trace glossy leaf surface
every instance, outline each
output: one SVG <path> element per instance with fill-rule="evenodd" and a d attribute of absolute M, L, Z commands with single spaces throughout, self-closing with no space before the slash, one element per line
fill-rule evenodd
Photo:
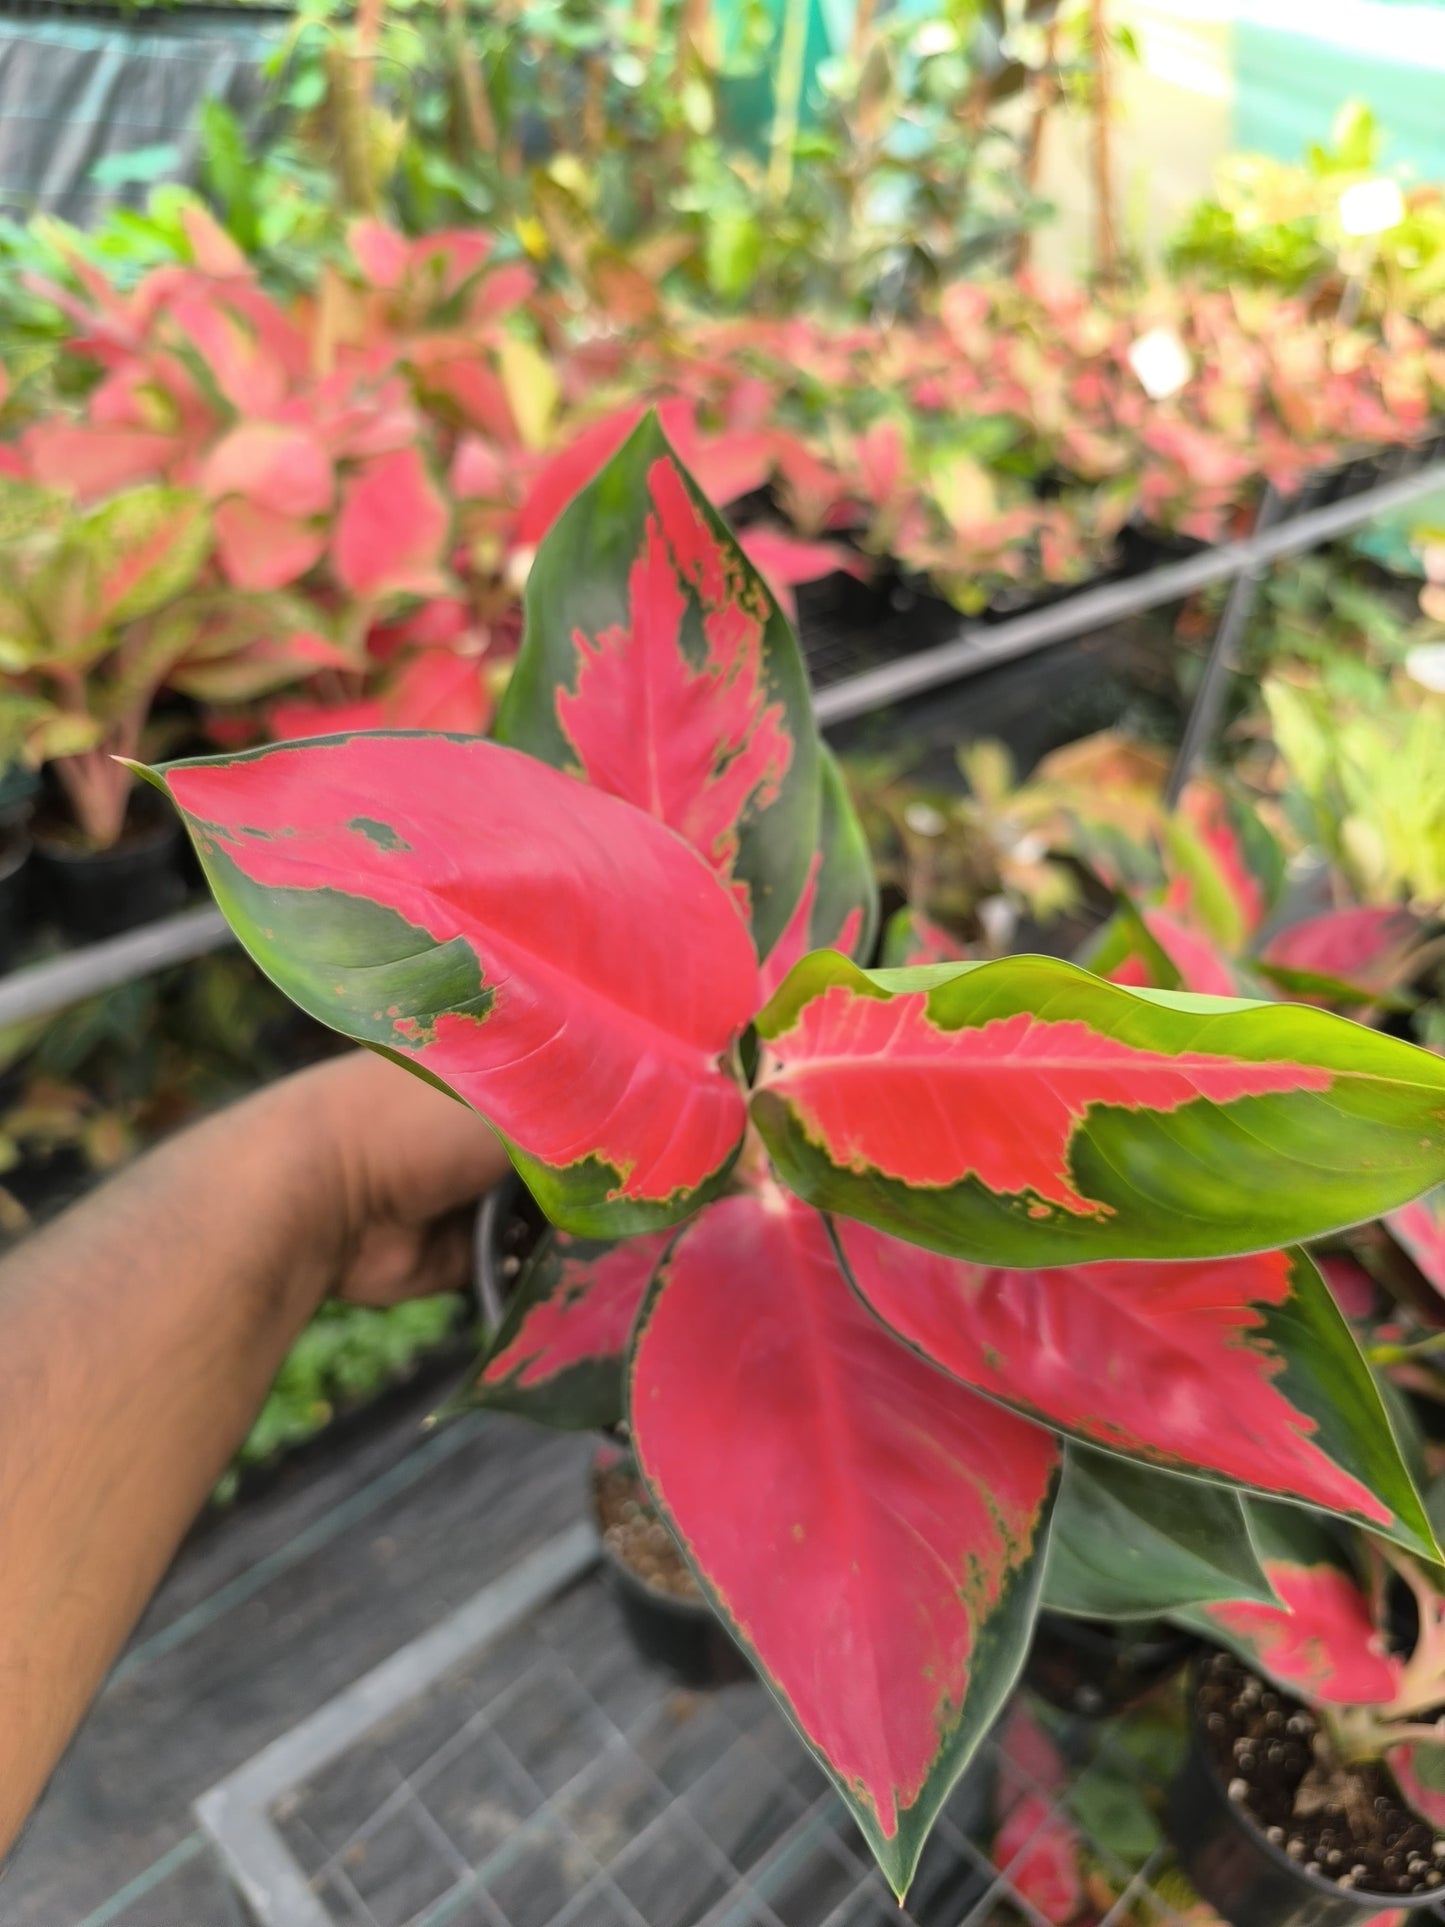
<path fill-rule="evenodd" d="M 1276 1603 L 1251 1545 L 1243 1503 L 1236 1492 L 1070 1444 L 1050 1537 L 1044 1604 L 1057 1611 L 1112 1619 L 1158 1615 L 1205 1601 L 1241 1598 Z"/>
<path fill-rule="evenodd" d="M 807 881 L 819 828 L 818 746 L 802 662 L 792 631 L 730 533 L 686 475 L 654 418 L 649 416 L 557 520 L 536 560 L 527 585 L 525 638 L 497 723 L 497 736 L 647 811 L 695 845 L 748 921 L 760 956 L 766 956 L 786 927 Z"/>
<path fill-rule="evenodd" d="M 698 1572 L 805 1739 L 832 1775 L 896 1890 L 905 1889 L 933 1816 L 998 1711 L 1022 1663 L 1040 1583 L 1044 1537 L 1058 1454 L 1052 1435 L 966 1392 L 888 1336 L 849 1290 L 820 1217 L 770 1184 L 759 1194 L 732 1195 L 708 1207 L 677 1240 L 641 1316 L 631 1370 L 631 1420 L 640 1466 Z"/>
<path fill-rule="evenodd" d="M 220 905 L 257 962 L 303 1009 L 355 1039 L 384 1049 L 473 1104 L 504 1136 L 525 1179 L 554 1223 L 597 1237 L 655 1228 L 685 1215 L 698 1189 L 720 1180 L 742 1136 L 743 1098 L 721 1063 L 755 1006 L 757 965 L 738 915 L 695 854 L 642 814 L 518 753 L 481 740 L 419 734 L 345 736 L 165 769 L 161 777 L 184 815 Z"/>
<path fill-rule="evenodd" d="M 837 1218 L 833 1228 L 847 1270 L 868 1305 L 910 1344 L 964 1382 L 1087 1442 L 1173 1469 L 1191 1470 L 1357 1517 L 1423 1551 L 1432 1548 L 1430 1529 L 1376 1387 L 1350 1331 L 1310 1261 L 1302 1253 L 1281 1251 L 1181 1263 L 1119 1262 L 1031 1271 L 974 1265 L 913 1246 L 859 1223 Z"/>
<path fill-rule="evenodd" d="M 1445 1176 L 1445 1061 L 1319 1010 L 1119 989 L 1059 960 L 1025 956 L 992 963 L 866 973 L 836 955 L 817 953 L 800 963 L 757 1020 L 765 1048 L 752 1112 L 786 1183 L 819 1206 L 964 1257 L 1012 1265 L 1247 1251 L 1325 1233 L 1397 1205 Z"/>
<path fill-rule="evenodd" d="M 821 811 L 818 847 L 813 854 L 806 882 L 787 926 L 766 959 L 761 975 L 760 996 L 769 997 L 797 961 L 814 949 L 829 948 L 861 960 L 869 955 L 877 932 L 878 894 L 869 849 L 837 761 L 824 746 L 820 752 Z"/>
<path fill-rule="evenodd" d="M 1324 1522 L 1296 1508 L 1249 1502 L 1252 1533 L 1260 1561 L 1282 1606 L 1274 1607 L 1247 1601 L 1220 1603 L 1177 1616 L 1229 1647 L 1281 1684 L 1318 1701 L 1342 1705 L 1387 1703 L 1394 1695 L 1400 1665 L 1383 1650 L 1366 1595 Z"/>
<path fill-rule="evenodd" d="M 546 1230 L 518 1279 L 502 1323 L 480 1369 L 471 1396 L 474 1404 L 511 1411 L 559 1429 L 580 1430 L 613 1426 L 625 1416 L 624 1364 L 633 1325 L 650 1281 L 673 1234 L 652 1233 L 611 1244 Z"/>

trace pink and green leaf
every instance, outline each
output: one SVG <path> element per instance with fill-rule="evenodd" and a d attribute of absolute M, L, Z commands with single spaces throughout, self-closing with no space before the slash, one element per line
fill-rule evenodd
<path fill-rule="evenodd" d="M 793 633 L 735 540 L 685 472 L 654 416 L 648 416 L 553 524 L 528 577 L 525 638 L 497 723 L 497 736 L 648 812 L 695 846 L 748 922 L 760 957 L 766 957 L 786 928 L 806 884 L 818 837 L 820 812 L 818 744 L 802 661 Z"/>
<path fill-rule="evenodd" d="M 1321 1235 L 1386 1211 L 1445 1178 L 1445 1063 L 1427 1052 L 1315 1009 L 1119 988 L 1059 960 L 1031 957 L 870 973 L 831 953 L 817 953 L 799 963 L 756 1021 L 765 1049 L 751 1110 L 784 1181 L 816 1205 L 976 1262 L 1013 1265 L 1244 1252 Z"/>
<path fill-rule="evenodd" d="M 473 1404 L 510 1411 L 562 1430 L 598 1429 L 618 1424 L 625 1415 L 624 1368 L 631 1333 L 645 1293 L 673 1234 L 662 1231 L 609 1244 L 547 1230 L 518 1279 L 504 1319 L 483 1360 L 470 1396 Z"/>
<path fill-rule="evenodd" d="M 1254 967 L 1287 994 L 1320 1004 L 1401 1006 L 1396 994 L 1410 979 L 1421 933 L 1419 923 L 1406 910 L 1361 906 L 1326 913 L 1286 927 L 1263 948 Z"/>
<path fill-rule="evenodd" d="M 903 1340 L 966 1384 L 1076 1438 L 1169 1470 L 1199 1474 L 1351 1516 L 1432 1557 L 1432 1532 L 1371 1374 L 1343 1317 L 1303 1252 L 1274 1251 L 1222 1259 L 1104 1263 L 1032 1271 L 972 1264 L 913 1246 L 856 1222 L 838 1219 L 834 1231 L 847 1272 L 869 1307 Z"/>
<path fill-rule="evenodd" d="M 1401 1664 L 1388 1651 L 1373 1618 L 1370 1601 L 1325 1522 L 1295 1507 L 1250 1501 L 1251 1534 L 1263 1568 L 1282 1605 L 1273 1607 L 1252 1601 L 1220 1602 L 1175 1616 L 1231 1648 L 1278 1683 L 1315 1701 L 1341 1705 L 1386 1703 L 1395 1696 Z"/>
<path fill-rule="evenodd" d="M 707 1590 L 849 1805 L 896 1892 L 905 1891 L 933 1817 L 1000 1709 L 1021 1665 L 1037 1601 L 1058 1451 L 1051 1434 L 962 1389 L 890 1337 L 847 1288 L 822 1219 L 772 1185 L 710 1204 L 677 1240 L 659 1272 L 637 1328 L 630 1374 L 630 1418 L 640 1467 Z"/>
<path fill-rule="evenodd" d="M 878 897 L 870 850 L 850 798 L 843 773 L 830 751 L 820 748 L 821 816 L 818 848 L 814 852 L 806 883 L 789 921 L 766 960 L 761 973 L 760 994 L 765 999 L 777 988 L 797 961 L 814 949 L 831 948 L 859 960 L 869 957 L 876 936 Z"/>
<path fill-rule="evenodd" d="M 261 968 L 310 1014 L 450 1089 L 492 1121 L 549 1218 L 575 1233 L 606 1238 L 674 1223 L 725 1178 L 742 1137 L 745 1107 L 736 1081 L 723 1064 L 756 1007 L 757 960 L 731 903 L 693 851 L 641 813 L 515 751 L 477 739 L 399 733 L 334 738 L 205 762 L 175 763 L 155 775 L 182 811 L 220 905 Z"/>

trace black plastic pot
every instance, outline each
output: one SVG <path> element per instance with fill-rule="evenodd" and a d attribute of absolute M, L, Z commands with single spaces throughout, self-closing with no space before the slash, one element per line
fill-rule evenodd
<path fill-rule="evenodd" d="M 508 1250 L 517 1221 L 539 1235 L 546 1221 L 520 1178 L 510 1169 L 504 1179 L 485 1195 L 478 1210 L 475 1235 L 474 1290 L 483 1329 L 488 1335 L 496 1332 L 503 1320 L 517 1274 L 507 1261 L 524 1253 Z"/>
<path fill-rule="evenodd" d="M 1198 1646 L 1193 1636 L 1160 1622 L 1144 1622 L 1128 1630 L 1114 1623 L 1044 1611 L 1039 1615 L 1024 1673 L 1025 1684 L 1060 1711 L 1091 1718 L 1107 1717 L 1125 1710 L 1177 1673 L 1186 1664 Z"/>
<path fill-rule="evenodd" d="M 28 837 L 22 831 L 9 834 L 0 825 L 0 973 L 12 966 L 29 930 L 30 876 L 32 868 L 32 847 Z"/>
<path fill-rule="evenodd" d="M 94 852 L 38 830 L 36 836 L 37 868 L 50 915 L 68 937 L 79 942 L 97 941 L 149 923 L 178 909 L 185 900 L 186 887 L 181 868 L 183 836 L 179 820 L 152 791 L 137 791 L 123 840 L 111 849 Z"/>
<path fill-rule="evenodd" d="M 1270 1841 L 1241 1804 L 1231 1800 L 1200 1723 L 1197 1709 L 1199 1670 L 1195 1668 L 1190 1699 L 1188 1751 L 1169 1795 L 1169 1831 L 1181 1865 L 1198 1892 L 1233 1927 L 1352 1927 L 1392 1909 L 1415 1911 L 1440 1905 L 1445 1888 L 1412 1895 L 1378 1895 L 1340 1888 L 1339 1883 L 1308 1871 Z"/>
<path fill-rule="evenodd" d="M 603 1542 L 604 1569 L 633 1644 L 644 1659 L 685 1686 L 697 1690 L 719 1687 L 748 1679 L 751 1671 L 748 1661 L 709 1606 L 663 1594 L 641 1579 Z"/>

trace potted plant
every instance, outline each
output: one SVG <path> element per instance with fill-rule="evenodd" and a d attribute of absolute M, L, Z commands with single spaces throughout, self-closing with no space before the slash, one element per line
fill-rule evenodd
<path fill-rule="evenodd" d="M 1338 1530 L 1308 1514 L 1250 1501 L 1252 1535 L 1281 1604 L 1218 1603 L 1184 1615 L 1226 1649 L 1204 1659 L 1191 1680 L 1189 1753 L 1171 1797 L 1172 1832 L 1184 1867 L 1205 1897 L 1239 1927 L 1270 1927 L 1278 1921 L 1345 1924 L 1388 1910 L 1438 1906 L 1445 1884 L 1445 1763 L 1445 1603 L 1435 1574 L 1395 1545 Z"/>
<path fill-rule="evenodd" d="M 1445 1176 L 1445 1062 L 1323 1011 L 1126 990 L 1043 956 L 869 973 L 875 897 L 864 844 L 837 769 L 817 739 L 795 638 L 757 576 L 649 418 L 556 520 L 529 573 L 526 635 L 491 741 L 382 731 L 178 763 L 148 773 L 183 813 L 220 905 L 265 971 L 312 1014 L 476 1104 L 554 1226 L 574 1238 L 665 1238 L 659 1261 L 635 1266 L 636 1302 L 601 1319 L 577 1274 L 547 1305 L 557 1349 L 532 1360 L 534 1390 L 598 1363 L 624 1388 L 631 1446 L 647 1488 L 707 1593 L 836 1785 L 896 1890 L 904 1892 L 934 1817 L 1015 1682 L 1040 1598 L 1063 1436 L 1362 1521 L 1418 1556 L 1436 1557 L 1432 1530 L 1363 1357 L 1297 1240 L 1394 1207 Z M 1188 1385 L 1188 1397 L 1139 1398 L 1139 1383 Z"/>
<path fill-rule="evenodd" d="M 68 932 L 101 937 L 176 907 L 183 893 L 175 828 L 116 758 L 138 754 L 153 700 L 176 656 L 191 640 L 184 626 L 185 600 L 206 563 L 212 537 L 204 503 L 189 491 L 147 484 L 121 492 L 96 507 L 77 510 L 62 492 L 11 476 L 1 482 L 7 539 L 0 551 L 0 596 L 4 599 L 6 633 L 0 647 L 0 728 L 32 765 L 48 765 L 67 809 L 43 808 L 35 819 L 35 842 L 52 909 Z"/>

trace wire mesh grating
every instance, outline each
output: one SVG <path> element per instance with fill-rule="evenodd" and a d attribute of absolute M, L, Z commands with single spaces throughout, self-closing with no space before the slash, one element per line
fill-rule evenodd
<path fill-rule="evenodd" d="M 631 1648 L 601 1576 L 595 1573 L 550 1602 L 529 1624 L 476 1654 L 272 1808 L 272 1818 L 336 1927 L 966 1927 L 1053 1927 L 1015 1882 L 1057 1822 L 1059 1793 L 1039 1786 L 990 1740 L 953 1794 L 924 1853 L 906 1910 L 895 1904 L 846 1808 L 757 1682 L 697 1695 L 674 1688 Z M 1171 1927 L 1180 1917 L 1150 1886 L 1152 1863 L 1129 1866 L 1096 1841 L 1089 1849 L 1110 1890 L 1094 1918 Z M 1090 1729 L 1072 1764 L 1077 1778 L 1108 1751 L 1110 1729 Z M 996 1827 L 1016 1804 L 1025 1818 L 1000 1866 L 990 1855 Z"/>

